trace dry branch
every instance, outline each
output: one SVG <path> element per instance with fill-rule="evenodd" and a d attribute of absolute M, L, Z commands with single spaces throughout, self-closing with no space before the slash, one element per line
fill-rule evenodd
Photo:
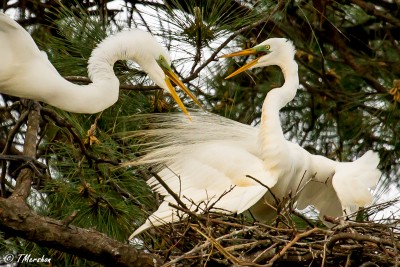
<path fill-rule="evenodd" d="M 72 225 L 67 226 L 63 221 L 59 221 L 48 217 L 39 216 L 29 209 L 22 198 L 9 199 L 0 199 L 0 230 L 11 236 L 17 236 L 36 243 L 45 247 L 49 247 L 109 266 L 154 266 L 157 260 L 153 255 L 137 250 L 131 246 L 117 241 L 110 238 L 105 235 L 94 230 L 79 228 Z"/>
<path fill-rule="evenodd" d="M 160 255 L 166 262 L 165 266 L 179 266 L 196 265 L 211 266 L 217 263 L 221 266 L 277 266 L 359 266 L 365 263 L 372 262 L 380 266 L 394 266 L 400 259 L 397 252 L 400 248 L 399 242 L 400 238 L 397 234 L 399 221 L 394 221 L 389 224 L 384 224 L 376 222 L 363 222 L 347 221 L 337 218 L 330 218 L 331 223 L 335 224 L 333 228 L 318 227 L 308 228 L 292 222 L 282 223 L 275 227 L 265 224 L 251 222 L 242 217 L 214 214 L 196 214 L 196 218 L 189 218 L 189 227 L 187 222 L 176 223 L 171 225 L 173 231 L 157 231 L 163 241 L 163 248 L 151 251 Z M 284 218 L 295 218 L 289 214 Z M 194 217 L 189 212 L 188 217 Z M 147 248 L 152 247 L 148 243 Z M 169 252 L 164 254 L 164 250 Z"/>

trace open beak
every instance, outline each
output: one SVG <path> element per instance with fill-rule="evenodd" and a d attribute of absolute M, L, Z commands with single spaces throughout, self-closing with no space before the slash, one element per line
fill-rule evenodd
<path fill-rule="evenodd" d="M 253 48 L 249 48 L 251 49 L 247 49 L 229 54 L 227 54 L 220 57 L 223 58 L 228 58 L 232 57 L 239 56 L 256 55 L 260 53 L 260 52 Z M 260 56 L 241 67 L 234 72 L 232 73 L 224 79 L 228 79 L 252 67 L 256 64 L 257 64 L 260 57 L 264 55 L 264 54 Z"/>
<path fill-rule="evenodd" d="M 188 117 L 191 120 L 189 113 L 178 95 L 172 83 L 180 87 L 200 108 L 202 108 L 201 104 L 196 97 L 192 94 L 178 77 L 171 69 L 167 69 L 163 68 L 163 70 L 165 74 L 166 75 L 165 80 L 166 83 L 170 93 L 175 101 L 182 110 Z"/>

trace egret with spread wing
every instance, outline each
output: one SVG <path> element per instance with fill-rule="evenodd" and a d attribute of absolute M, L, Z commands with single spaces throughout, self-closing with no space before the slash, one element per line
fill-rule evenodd
<path fill-rule="evenodd" d="M 148 119 L 152 120 L 151 129 L 135 133 L 135 135 L 151 139 L 153 143 L 149 143 L 146 155 L 137 162 L 141 164 L 161 164 L 166 167 L 159 171 L 158 175 L 189 209 L 196 212 L 207 210 L 211 207 L 215 210 L 227 213 L 240 213 L 249 209 L 257 219 L 266 220 L 276 213 L 273 207 L 273 201 L 268 187 L 278 200 L 289 195 L 296 196 L 300 208 L 313 204 L 322 215 L 341 216 L 344 210 L 350 212 L 361 206 L 371 204 L 372 198 L 369 188 L 375 186 L 380 176 L 380 172 L 377 168 L 379 159 L 376 153 L 369 151 L 361 158 L 353 162 L 341 163 L 319 156 L 311 154 L 298 145 L 285 140 L 280 123 L 279 110 L 294 98 L 299 84 L 297 64 L 294 59 L 295 51 L 292 42 L 282 38 L 271 38 L 250 49 L 228 55 L 226 57 L 256 54 L 260 56 L 236 71 L 230 77 L 250 68 L 278 65 L 282 70 L 285 80 L 282 87 L 273 89 L 267 94 L 262 107 L 261 126 L 257 128 L 246 125 L 212 114 L 201 112 L 191 112 L 194 123 L 187 124 L 180 115 L 148 115 Z M 153 177 L 147 182 L 153 189 L 164 197 L 163 204 L 132 234 L 131 238 L 150 227 L 179 220 L 185 215 L 171 207 L 168 203 L 177 204 L 175 198 Z"/>
<path fill-rule="evenodd" d="M 99 112 L 111 106 L 118 100 L 119 90 L 119 81 L 113 71 L 113 65 L 118 60 L 132 60 L 139 64 L 142 68 L 160 88 L 168 90 L 183 111 L 188 114 L 172 83 L 179 86 L 199 105 L 200 104 L 195 97 L 185 86 L 171 69 L 171 61 L 167 52 L 156 40 L 151 34 L 137 29 L 120 32 L 103 40 L 92 52 L 88 65 L 88 74 L 93 83 L 86 85 L 73 84 L 62 77 L 48 60 L 45 54 L 40 51 L 27 31 L 16 22 L 0 12 L 0 93 L 4 93 L 9 95 L 41 101 L 66 111 L 80 113 L 94 113 Z"/>

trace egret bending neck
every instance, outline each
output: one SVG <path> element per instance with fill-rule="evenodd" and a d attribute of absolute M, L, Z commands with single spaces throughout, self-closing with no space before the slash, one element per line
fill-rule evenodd
<path fill-rule="evenodd" d="M 137 40 L 126 41 L 127 38 L 132 39 L 132 35 L 128 32 L 121 32 L 116 35 L 107 38 L 94 49 L 88 63 L 88 74 L 93 83 L 83 86 L 78 85 L 65 81 L 65 83 L 58 83 L 66 86 L 60 90 L 60 86 L 58 86 L 59 90 L 59 94 L 53 95 L 52 99 L 45 102 L 68 111 L 83 113 L 94 113 L 99 112 L 111 106 L 118 100 L 119 92 L 119 80 L 115 75 L 113 69 L 114 63 L 118 60 L 133 60 L 142 63 L 141 56 L 143 50 Z"/>
<path fill-rule="evenodd" d="M 279 65 L 283 73 L 284 79 L 285 81 L 282 87 L 273 89 L 268 93 L 265 100 L 263 104 L 263 114 L 261 120 L 265 122 L 275 117 L 275 118 L 279 119 L 279 113 L 280 109 L 284 107 L 288 103 L 295 97 L 299 84 L 298 71 L 298 67 L 297 63 L 293 60 L 292 60 L 283 66 L 284 65 Z"/>
<path fill-rule="evenodd" d="M 262 107 L 261 124 L 258 140 L 261 150 L 261 155 L 270 171 L 276 170 L 278 172 L 274 175 L 278 177 L 285 174 L 279 172 L 278 170 L 283 170 L 288 169 L 283 167 L 279 169 L 279 165 L 286 164 L 284 160 L 278 160 L 286 157 L 287 145 L 282 129 L 279 116 L 279 110 L 294 98 L 299 85 L 298 70 L 297 63 L 292 59 L 283 61 L 287 63 L 278 65 L 282 70 L 285 81 L 282 87 L 273 89 L 268 93 Z"/>

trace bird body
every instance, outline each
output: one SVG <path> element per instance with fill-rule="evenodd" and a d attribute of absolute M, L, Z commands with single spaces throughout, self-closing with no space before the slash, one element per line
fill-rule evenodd
<path fill-rule="evenodd" d="M 282 38 L 271 38 L 253 48 L 228 55 L 235 56 L 261 53 L 262 55 L 236 71 L 228 77 L 235 75 L 247 69 L 272 65 L 278 65 L 284 74 L 285 82 L 283 87 L 272 89 L 267 95 L 262 108 L 261 123 L 259 128 L 244 125 L 216 115 L 199 112 L 192 112 L 193 124 L 185 123 L 180 115 L 148 115 L 146 119 L 153 120 L 150 129 L 134 133 L 136 137 L 152 140 L 148 145 L 145 156 L 138 160 L 137 164 L 158 164 L 165 167 L 158 172 L 159 176 L 167 185 L 185 204 L 191 211 L 202 212 L 211 207 L 215 210 L 227 213 L 240 213 L 249 209 L 257 219 L 266 220 L 275 214 L 272 194 L 279 199 L 290 196 L 294 197 L 299 208 L 304 208 L 309 205 L 313 205 L 319 210 L 320 215 L 341 216 L 343 211 L 350 212 L 354 211 L 360 206 L 370 205 L 372 198 L 369 188 L 377 184 L 380 174 L 377 168 L 379 157 L 370 150 L 361 158 L 353 162 L 345 163 L 334 161 L 321 156 L 311 154 L 297 144 L 285 140 L 279 118 L 279 110 L 294 98 L 299 85 L 297 64 L 294 60 L 295 49 L 291 42 Z M 130 239 L 148 228 L 179 220 L 185 216 L 182 212 L 178 212 L 168 203 L 177 204 L 175 200 L 154 176 L 147 182 L 153 189 L 164 197 L 163 204 L 131 235 Z M 359 187 L 355 190 L 351 189 L 355 186 Z"/>
<path fill-rule="evenodd" d="M 193 111 L 192 121 L 190 125 L 181 121 L 182 117 L 176 114 L 168 118 L 162 116 L 158 118 L 167 120 L 161 131 L 151 130 L 134 134 L 155 137 L 154 134 L 161 138 L 154 145 L 164 144 L 166 147 L 155 150 L 143 158 L 138 164 L 164 163 L 168 167 L 161 170 L 158 174 L 181 199 L 189 209 L 201 212 L 212 206 L 214 210 L 227 213 L 235 212 L 240 213 L 248 209 L 253 205 L 267 192 L 267 188 L 262 186 L 254 180 L 245 177 L 250 174 L 269 186 L 273 186 L 276 181 L 265 168 L 263 162 L 257 155 L 257 143 L 251 141 L 251 137 L 255 132 L 250 135 L 242 135 L 250 142 L 242 142 L 241 133 L 237 133 L 232 136 L 225 132 L 225 128 L 232 130 L 227 119 L 228 125 L 224 125 L 220 128 L 203 128 L 202 126 L 211 126 L 214 119 L 225 119 L 212 115 Z M 163 202 L 158 209 L 143 226 L 136 230 L 133 236 L 150 227 L 164 224 L 170 222 L 179 220 L 185 214 L 174 211 L 168 203 L 177 204 L 174 198 L 157 181 L 154 177 L 147 182 L 153 189 L 165 197 Z M 204 130 L 216 131 L 215 139 L 202 141 L 191 138 L 190 132 L 199 137 L 200 130 L 197 126 L 201 127 L 204 136 L 209 136 Z M 169 138 L 177 135 L 180 131 L 186 136 L 175 141 Z M 225 137 L 230 136 L 227 140 L 219 139 L 217 135 L 225 133 Z M 243 131 L 252 130 L 251 127 Z M 209 118 L 211 123 L 207 125 Z M 166 135 L 161 134 L 165 130 Z"/>
<path fill-rule="evenodd" d="M 120 32 L 103 40 L 92 52 L 88 65 L 88 73 L 92 83 L 85 85 L 78 85 L 65 80 L 57 71 L 49 61 L 44 53 L 40 51 L 31 37 L 20 25 L 4 14 L 0 12 L 0 44 L 2 48 L 0 52 L 0 92 L 14 96 L 41 101 L 67 111 L 79 113 L 94 113 L 102 111 L 112 105 L 118 100 L 119 90 L 119 81 L 113 71 L 113 65 L 118 60 L 131 60 L 137 62 L 158 86 L 169 91 L 182 109 L 187 112 L 172 86 L 170 80 L 181 87 L 197 104 L 198 102 L 172 71 L 170 67 L 171 61 L 167 52 L 155 39 L 151 34 L 137 29 Z"/>
<path fill-rule="evenodd" d="M 359 174 L 361 184 L 346 185 L 338 187 L 340 193 L 348 187 L 347 195 L 364 201 L 359 201 L 359 207 L 369 205 L 372 200 L 371 194 L 359 197 L 355 187 L 367 190 L 375 185 L 380 174 L 376 167 L 380 160 L 375 153 L 367 152 L 364 156 L 368 156 L 369 162 L 368 166 L 359 162 L 362 158 L 354 162 L 348 163 L 339 162 L 317 155 L 313 155 L 293 142 L 285 141 L 288 149 L 297 162 L 284 167 L 292 172 L 281 172 L 281 177 L 273 176 L 272 172 L 266 168 L 258 145 L 259 128 L 239 123 L 217 115 L 198 111 L 190 111 L 193 122 L 189 123 L 182 114 L 150 114 L 142 117 L 149 121 L 150 130 L 137 131 L 131 135 L 136 138 L 147 138 L 154 140 L 148 148 L 148 153 L 135 164 L 165 166 L 157 173 L 191 210 L 201 213 L 211 206 L 213 211 L 225 213 L 241 213 L 249 209 L 254 217 L 261 221 L 271 220 L 277 213 L 270 205 L 274 206 L 274 199 L 268 191 L 267 185 L 279 200 L 291 193 L 293 197 L 301 189 L 297 199 L 297 208 L 303 209 L 312 204 L 321 215 L 342 216 L 344 208 L 336 192 L 331 182 L 336 170 L 345 164 L 352 164 L 353 172 Z M 178 205 L 175 200 L 154 177 L 147 182 L 152 189 L 164 197 L 163 202 L 155 212 L 131 235 L 130 239 L 149 228 L 180 220 L 187 215 L 176 210 L 168 203 Z M 344 203 L 347 207 L 348 212 L 356 211 L 358 207 Z M 351 175 L 345 177 L 352 184 L 353 180 Z M 249 175 L 260 181 L 263 185 L 248 177 Z"/>

